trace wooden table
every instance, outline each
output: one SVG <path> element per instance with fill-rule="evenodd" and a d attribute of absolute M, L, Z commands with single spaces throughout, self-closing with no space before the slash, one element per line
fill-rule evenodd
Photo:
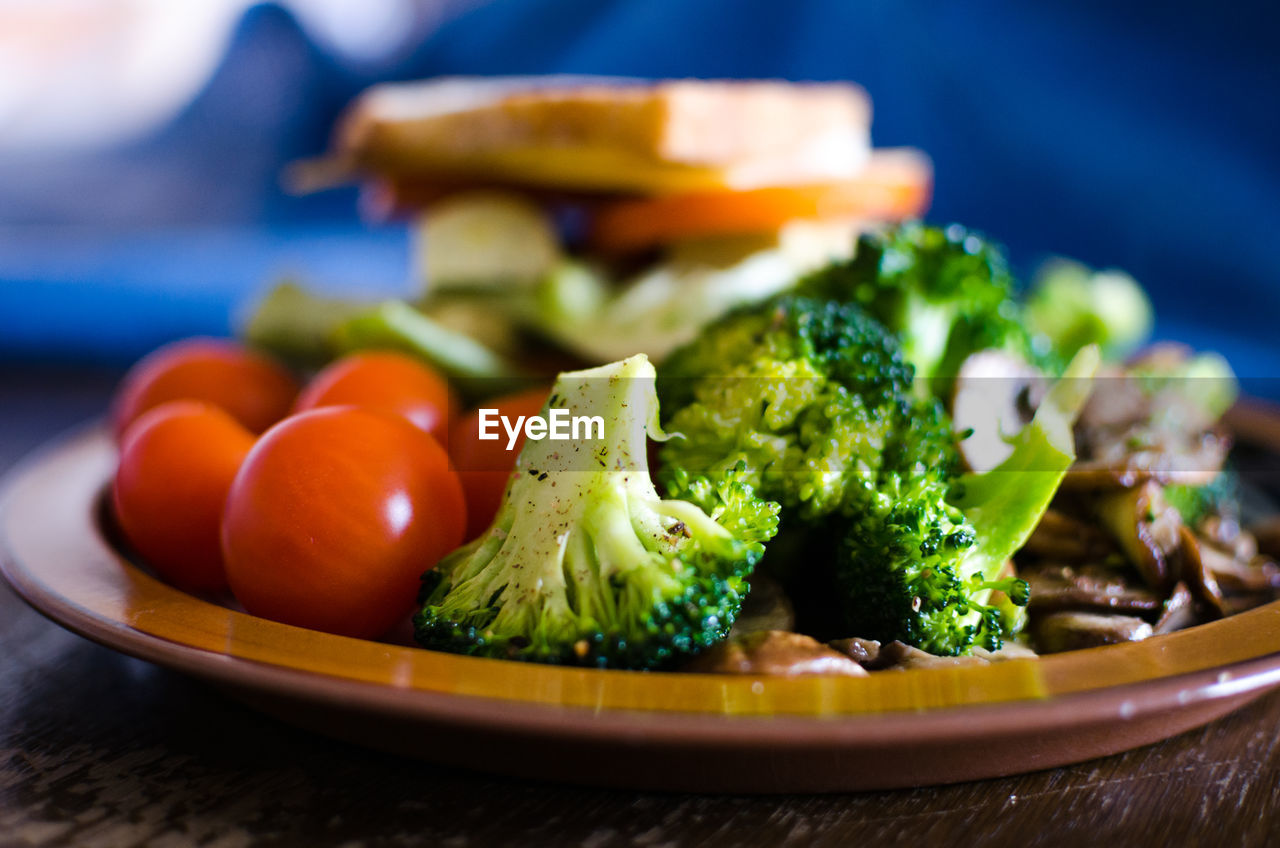
<path fill-rule="evenodd" d="M 1280 845 L 1280 692 L 1222 721 L 1146 749 L 1053 771 L 955 786 L 849 796 L 738 797 L 643 794 L 516 782 L 385 756 L 310 735 L 245 709 L 207 686 L 98 647 L 44 620 L 0 587 L 0 845 L 157 846 L 329 845 L 553 846 L 632 846 L 933 844 L 1074 845 Z M 102 411 L 115 379 L 112 374 L 7 368 L 0 372 L 0 470 L 55 432 Z M 476 762 L 502 756 L 502 751 L 476 751 Z"/>

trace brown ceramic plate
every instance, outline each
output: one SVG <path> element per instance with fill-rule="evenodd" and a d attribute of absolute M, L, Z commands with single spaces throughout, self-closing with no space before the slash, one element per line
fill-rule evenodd
<path fill-rule="evenodd" d="M 932 784 L 996 776 L 1066 764 L 1140 746 L 1203 724 L 1243 705 L 1280 682 L 1280 601 L 1215 623 L 1140 642 L 987 666 L 887 672 L 864 678 L 776 678 L 583 670 L 470 658 L 319 633 L 260 619 L 183 593 L 151 577 L 115 551 L 98 522 L 99 495 L 113 470 L 116 452 L 105 430 L 96 426 L 55 443 L 11 473 L 0 500 L 0 564 L 9 583 L 37 610 L 77 633 L 129 654 L 210 680 L 255 707 L 315 731 L 407 755 L 523 776 L 619 786 L 700 791 L 791 792 L 850 790 Z M 1241 428 L 1275 432 L 1277 418 L 1261 413 Z"/>

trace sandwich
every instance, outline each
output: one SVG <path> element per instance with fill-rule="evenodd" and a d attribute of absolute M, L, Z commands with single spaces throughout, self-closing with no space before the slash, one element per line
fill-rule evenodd
<path fill-rule="evenodd" d="M 532 344 L 549 344 L 585 362 L 603 362 L 642 352 L 657 360 L 694 336 L 703 325 L 736 306 L 768 297 L 810 270 L 850 254 L 859 231 L 922 214 L 928 203 L 932 181 L 929 160 L 913 149 L 873 150 L 870 140 L 871 106 L 865 91 L 852 84 L 692 80 L 650 81 L 596 77 L 451 78 L 374 86 L 358 98 L 339 121 L 330 155 L 296 170 L 297 181 L 309 188 L 337 179 L 359 182 L 363 215 L 374 221 L 408 221 L 413 235 L 415 285 L 425 314 L 510 355 Z"/>

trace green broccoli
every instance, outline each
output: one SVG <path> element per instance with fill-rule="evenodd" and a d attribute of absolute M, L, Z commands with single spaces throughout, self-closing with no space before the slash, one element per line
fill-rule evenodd
<path fill-rule="evenodd" d="M 833 536 L 844 540 L 834 561 L 826 564 L 847 627 L 867 638 L 898 639 L 937 654 L 965 653 L 976 645 L 998 648 L 1006 626 L 1000 605 L 988 604 L 993 589 L 1001 589 L 1015 602 L 1026 603 L 1025 583 L 1001 577 L 1006 561 L 1031 531 L 1072 459 L 1069 431 L 1064 454 L 1057 425 L 1052 451 L 1045 448 L 1046 423 L 1029 425 L 1015 444 L 1014 455 L 995 471 L 958 482 L 959 464 L 950 420 L 937 400 L 912 394 L 913 372 L 893 336 L 853 304 L 785 295 L 767 303 L 737 311 L 709 327 L 697 341 L 673 354 L 663 366 L 659 387 L 671 440 L 662 447 L 660 479 L 673 497 L 684 496 L 688 480 L 704 474 L 712 480 L 732 470 L 781 507 L 785 524 L 808 527 L 818 550 Z M 823 564 L 815 563 L 793 576 L 795 580 L 824 581 Z M 1010 469 L 1028 471 L 1026 480 L 1004 474 Z M 1071 374 L 1091 375 L 1087 362 Z M 981 495 L 964 501 L 964 487 Z"/>
<path fill-rule="evenodd" d="M 1085 401 L 1100 361 L 1096 346 L 1081 350 L 1042 402 L 1032 422 L 1011 438 L 1012 453 L 993 470 L 941 482 L 933 475 L 918 476 L 909 488 L 900 488 L 909 475 L 888 477 L 887 497 L 871 501 L 853 517 L 835 573 L 850 622 L 879 639 L 897 639 L 941 656 L 967 653 L 974 645 L 997 651 L 1005 635 L 1016 630 L 1021 618 L 1017 610 L 1029 601 L 1028 585 L 1015 578 L 1001 577 L 1008 559 L 1021 547 L 1043 515 L 1075 457 L 1071 426 Z M 991 603 L 991 592 L 1003 591 L 1006 601 Z"/>
<path fill-rule="evenodd" d="M 845 544 L 831 570 L 847 625 L 868 638 L 900 638 L 926 650 L 957 654 L 978 638 L 977 627 L 994 620 L 995 612 L 975 625 L 968 620 L 978 587 L 963 582 L 955 566 L 974 543 L 975 532 L 945 499 L 960 468 L 949 420 L 936 400 L 912 395 L 912 372 L 892 335 L 853 304 L 786 296 L 763 305 L 738 311 L 709 327 L 696 342 L 676 352 L 663 366 L 660 385 L 672 439 L 663 446 L 661 478 L 673 496 L 683 496 L 686 478 L 701 474 L 715 477 L 739 466 L 761 495 L 781 503 L 785 522 L 821 528 L 818 537 L 845 536 Z M 857 598 L 878 597 L 889 622 L 868 614 Z M 907 609 L 889 608 L 890 586 L 899 587 Z M 823 579 L 816 570 L 798 579 Z"/>
<path fill-rule="evenodd" d="M 560 374 L 547 406 L 575 416 L 600 416 L 605 423 L 602 439 L 528 441 L 517 459 L 516 472 L 493 524 L 485 535 L 454 552 L 424 576 L 424 606 L 415 618 L 416 639 L 425 647 L 467 654 L 531 661 L 635 669 L 663 668 L 717 643 L 727 635 L 747 590 L 746 580 L 777 527 L 778 505 L 759 499 L 731 468 L 714 481 L 689 480 L 689 488 L 700 503 L 659 497 L 646 465 L 646 435 L 660 436 L 653 366 L 640 355 L 602 367 Z"/>
<path fill-rule="evenodd" d="M 991 348 L 1005 349 L 1037 365 L 1045 358 L 1021 320 L 1021 309 L 1014 297 L 1014 281 L 1000 248 L 958 224 L 938 229 L 914 221 L 883 232 L 861 235 L 853 259 L 830 265 L 802 279 L 797 287 L 798 294 L 856 304 L 900 337 L 905 358 L 939 395 L 943 394 L 968 354 Z"/>
<path fill-rule="evenodd" d="M 895 440 L 905 429 L 928 417 L 932 420 L 913 442 L 914 456 L 900 456 L 932 466 L 944 477 L 957 467 L 949 429 L 937 404 L 911 398 L 912 370 L 885 329 L 854 306 L 785 295 L 766 303 L 740 309 L 708 327 L 695 342 L 677 350 L 663 364 L 658 382 L 668 430 L 680 435 L 662 446 L 660 480 L 670 488 L 678 471 L 716 476 L 743 463 L 746 479 L 762 496 L 780 502 L 786 515 L 812 520 L 834 513 L 858 493 L 875 488 L 883 457 L 899 449 Z"/>
<path fill-rule="evenodd" d="M 1068 359 L 1087 344 L 1098 344 L 1108 359 L 1121 360 L 1140 346 L 1150 335 L 1154 321 L 1152 305 L 1144 290 L 1132 277 L 1119 270 L 1095 272 L 1082 264 L 1064 259 L 1054 259 L 1044 264 L 1037 273 L 1026 306 L 1026 320 L 1029 327 L 1046 338 L 1061 359 Z"/>

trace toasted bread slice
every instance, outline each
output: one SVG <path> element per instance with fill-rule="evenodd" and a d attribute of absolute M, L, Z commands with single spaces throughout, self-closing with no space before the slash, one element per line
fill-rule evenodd
<path fill-rule="evenodd" d="M 359 98 L 340 124 L 336 141 L 338 155 L 356 169 L 392 178 L 467 180 L 590 191 L 656 194 L 705 188 L 748 188 L 852 177 L 865 162 L 869 149 L 870 104 L 863 90 L 850 84 L 685 80 L 658 82 L 583 77 L 501 78 L 459 78 L 375 86 Z"/>

